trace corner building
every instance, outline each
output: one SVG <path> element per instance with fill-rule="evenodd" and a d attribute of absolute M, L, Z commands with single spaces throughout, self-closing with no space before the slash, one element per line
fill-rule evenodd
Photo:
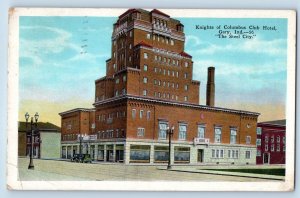
<path fill-rule="evenodd" d="M 184 31 L 184 25 L 177 20 L 155 9 L 150 12 L 140 9 L 130 9 L 120 16 L 113 26 L 111 59 L 106 60 L 106 76 L 95 81 L 95 131 L 97 139 L 89 142 L 94 150 L 96 160 L 104 161 L 121 162 L 126 164 L 139 163 L 157 164 L 168 162 L 168 138 L 166 130 L 168 126 L 176 128 L 172 137 L 171 158 L 171 164 L 181 163 L 192 164 L 202 163 L 213 164 L 256 164 L 256 129 L 258 113 L 214 107 L 215 99 L 214 67 L 208 67 L 207 97 L 206 105 L 199 105 L 199 90 L 200 82 L 192 79 L 193 65 L 192 56 L 184 51 L 185 36 Z"/>

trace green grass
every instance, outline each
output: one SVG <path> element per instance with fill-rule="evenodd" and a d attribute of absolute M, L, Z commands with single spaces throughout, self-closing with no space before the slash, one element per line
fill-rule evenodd
<path fill-rule="evenodd" d="M 283 168 L 276 168 L 272 169 L 205 169 L 205 170 L 222 171 L 233 172 L 248 173 L 261 174 L 272 175 L 281 176 L 285 176 L 285 169 Z"/>

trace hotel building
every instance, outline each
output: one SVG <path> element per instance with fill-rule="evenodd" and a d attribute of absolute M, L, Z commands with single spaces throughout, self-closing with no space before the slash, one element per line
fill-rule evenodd
<path fill-rule="evenodd" d="M 121 15 L 113 26 L 111 49 L 111 58 L 106 61 L 106 76 L 100 78 L 95 81 L 95 96 L 94 109 L 76 109 L 60 113 L 62 120 L 62 149 L 78 151 L 79 142 L 76 138 L 78 134 L 88 134 L 85 141 L 86 152 L 91 153 L 95 160 L 117 162 L 122 162 L 126 164 L 139 163 L 156 164 L 168 162 L 168 144 L 167 127 L 175 127 L 172 138 L 171 159 L 172 164 L 180 163 L 195 164 L 199 163 L 214 164 L 256 164 L 256 129 L 259 113 L 215 107 L 215 67 L 209 67 L 206 97 L 206 105 L 200 105 L 200 81 L 192 79 L 194 66 L 191 55 L 187 54 L 184 50 L 185 39 L 184 26 L 181 22 L 155 9 L 149 12 L 141 9 L 130 9 Z M 79 127 L 83 121 L 79 115 L 84 112 L 89 112 L 94 120 L 86 121 L 90 126 L 83 131 Z M 67 124 L 71 115 L 76 121 L 76 129 Z M 74 139 L 63 139 L 67 135 Z"/>

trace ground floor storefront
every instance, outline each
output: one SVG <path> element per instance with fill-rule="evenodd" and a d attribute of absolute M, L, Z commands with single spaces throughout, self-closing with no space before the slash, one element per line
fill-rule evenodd
<path fill-rule="evenodd" d="M 144 163 L 149 164 L 159 164 L 168 163 L 169 157 L 169 146 L 167 141 L 157 141 L 145 140 L 141 141 L 133 140 L 106 142 L 105 141 L 97 142 L 85 142 L 81 144 L 81 152 L 84 154 L 90 154 L 93 161 L 112 162 L 118 162 L 128 164 L 140 164 Z M 256 164 L 256 147 L 248 145 L 215 144 L 195 144 L 192 142 L 180 142 L 172 142 L 171 147 L 171 164 L 234 164 L 239 165 Z M 76 142 L 63 142 L 61 146 L 62 159 L 70 159 L 75 154 L 80 152 L 80 143 Z"/>

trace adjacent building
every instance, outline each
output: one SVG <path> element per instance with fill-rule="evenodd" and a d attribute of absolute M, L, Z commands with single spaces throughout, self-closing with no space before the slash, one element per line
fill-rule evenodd
<path fill-rule="evenodd" d="M 62 120 L 62 151 L 66 150 L 71 155 L 78 150 L 79 140 L 76 138 L 84 134 L 91 134 L 86 136 L 84 144 L 86 148 L 85 152 L 91 153 L 96 161 L 122 162 L 126 164 L 139 163 L 155 164 L 166 163 L 169 155 L 167 129 L 174 126 L 174 133 L 172 137 L 171 158 L 171 163 L 186 164 L 208 163 L 217 164 L 256 164 L 256 130 L 259 113 L 246 111 L 215 107 L 215 68 L 209 66 L 206 99 L 206 105 L 200 105 L 200 81 L 192 79 L 193 75 L 193 63 L 192 56 L 184 51 L 185 42 L 184 25 L 178 20 L 172 18 L 168 15 L 157 10 L 148 11 L 140 9 L 130 9 L 121 15 L 113 26 L 111 49 L 111 58 L 106 61 L 106 76 L 100 78 L 95 81 L 95 100 L 93 109 L 76 109 L 60 113 Z M 92 120 L 85 120 L 89 127 L 85 129 L 81 128 L 83 120 L 78 115 L 84 112 L 93 113 Z M 76 118 L 77 122 L 75 129 L 67 123 L 67 119 Z M 66 154 L 61 157 L 68 157 Z"/>
<path fill-rule="evenodd" d="M 276 120 L 274 121 L 270 121 L 258 123 L 257 128 L 257 155 L 256 160 L 257 164 L 285 164 L 286 146 L 286 120 Z"/>
<path fill-rule="evenodd" d="M 33 158 L 50 159 L 59 159 L 61 156 L 61 137 L 60 128 L 57 126 L 53 124 L 49 123 L 38 122 L 38 132 L 35 132 L 32 139 L 33 141 Z M 24 122 L 19 122 L 18 139 L 18 156 L 23 157 L 29 156 L 31 149 L 31 131 L 26 129 L 26 123 Z M 28 128 L 29 126 L 30 128 L 30 122 L 29 124 Z"/>

